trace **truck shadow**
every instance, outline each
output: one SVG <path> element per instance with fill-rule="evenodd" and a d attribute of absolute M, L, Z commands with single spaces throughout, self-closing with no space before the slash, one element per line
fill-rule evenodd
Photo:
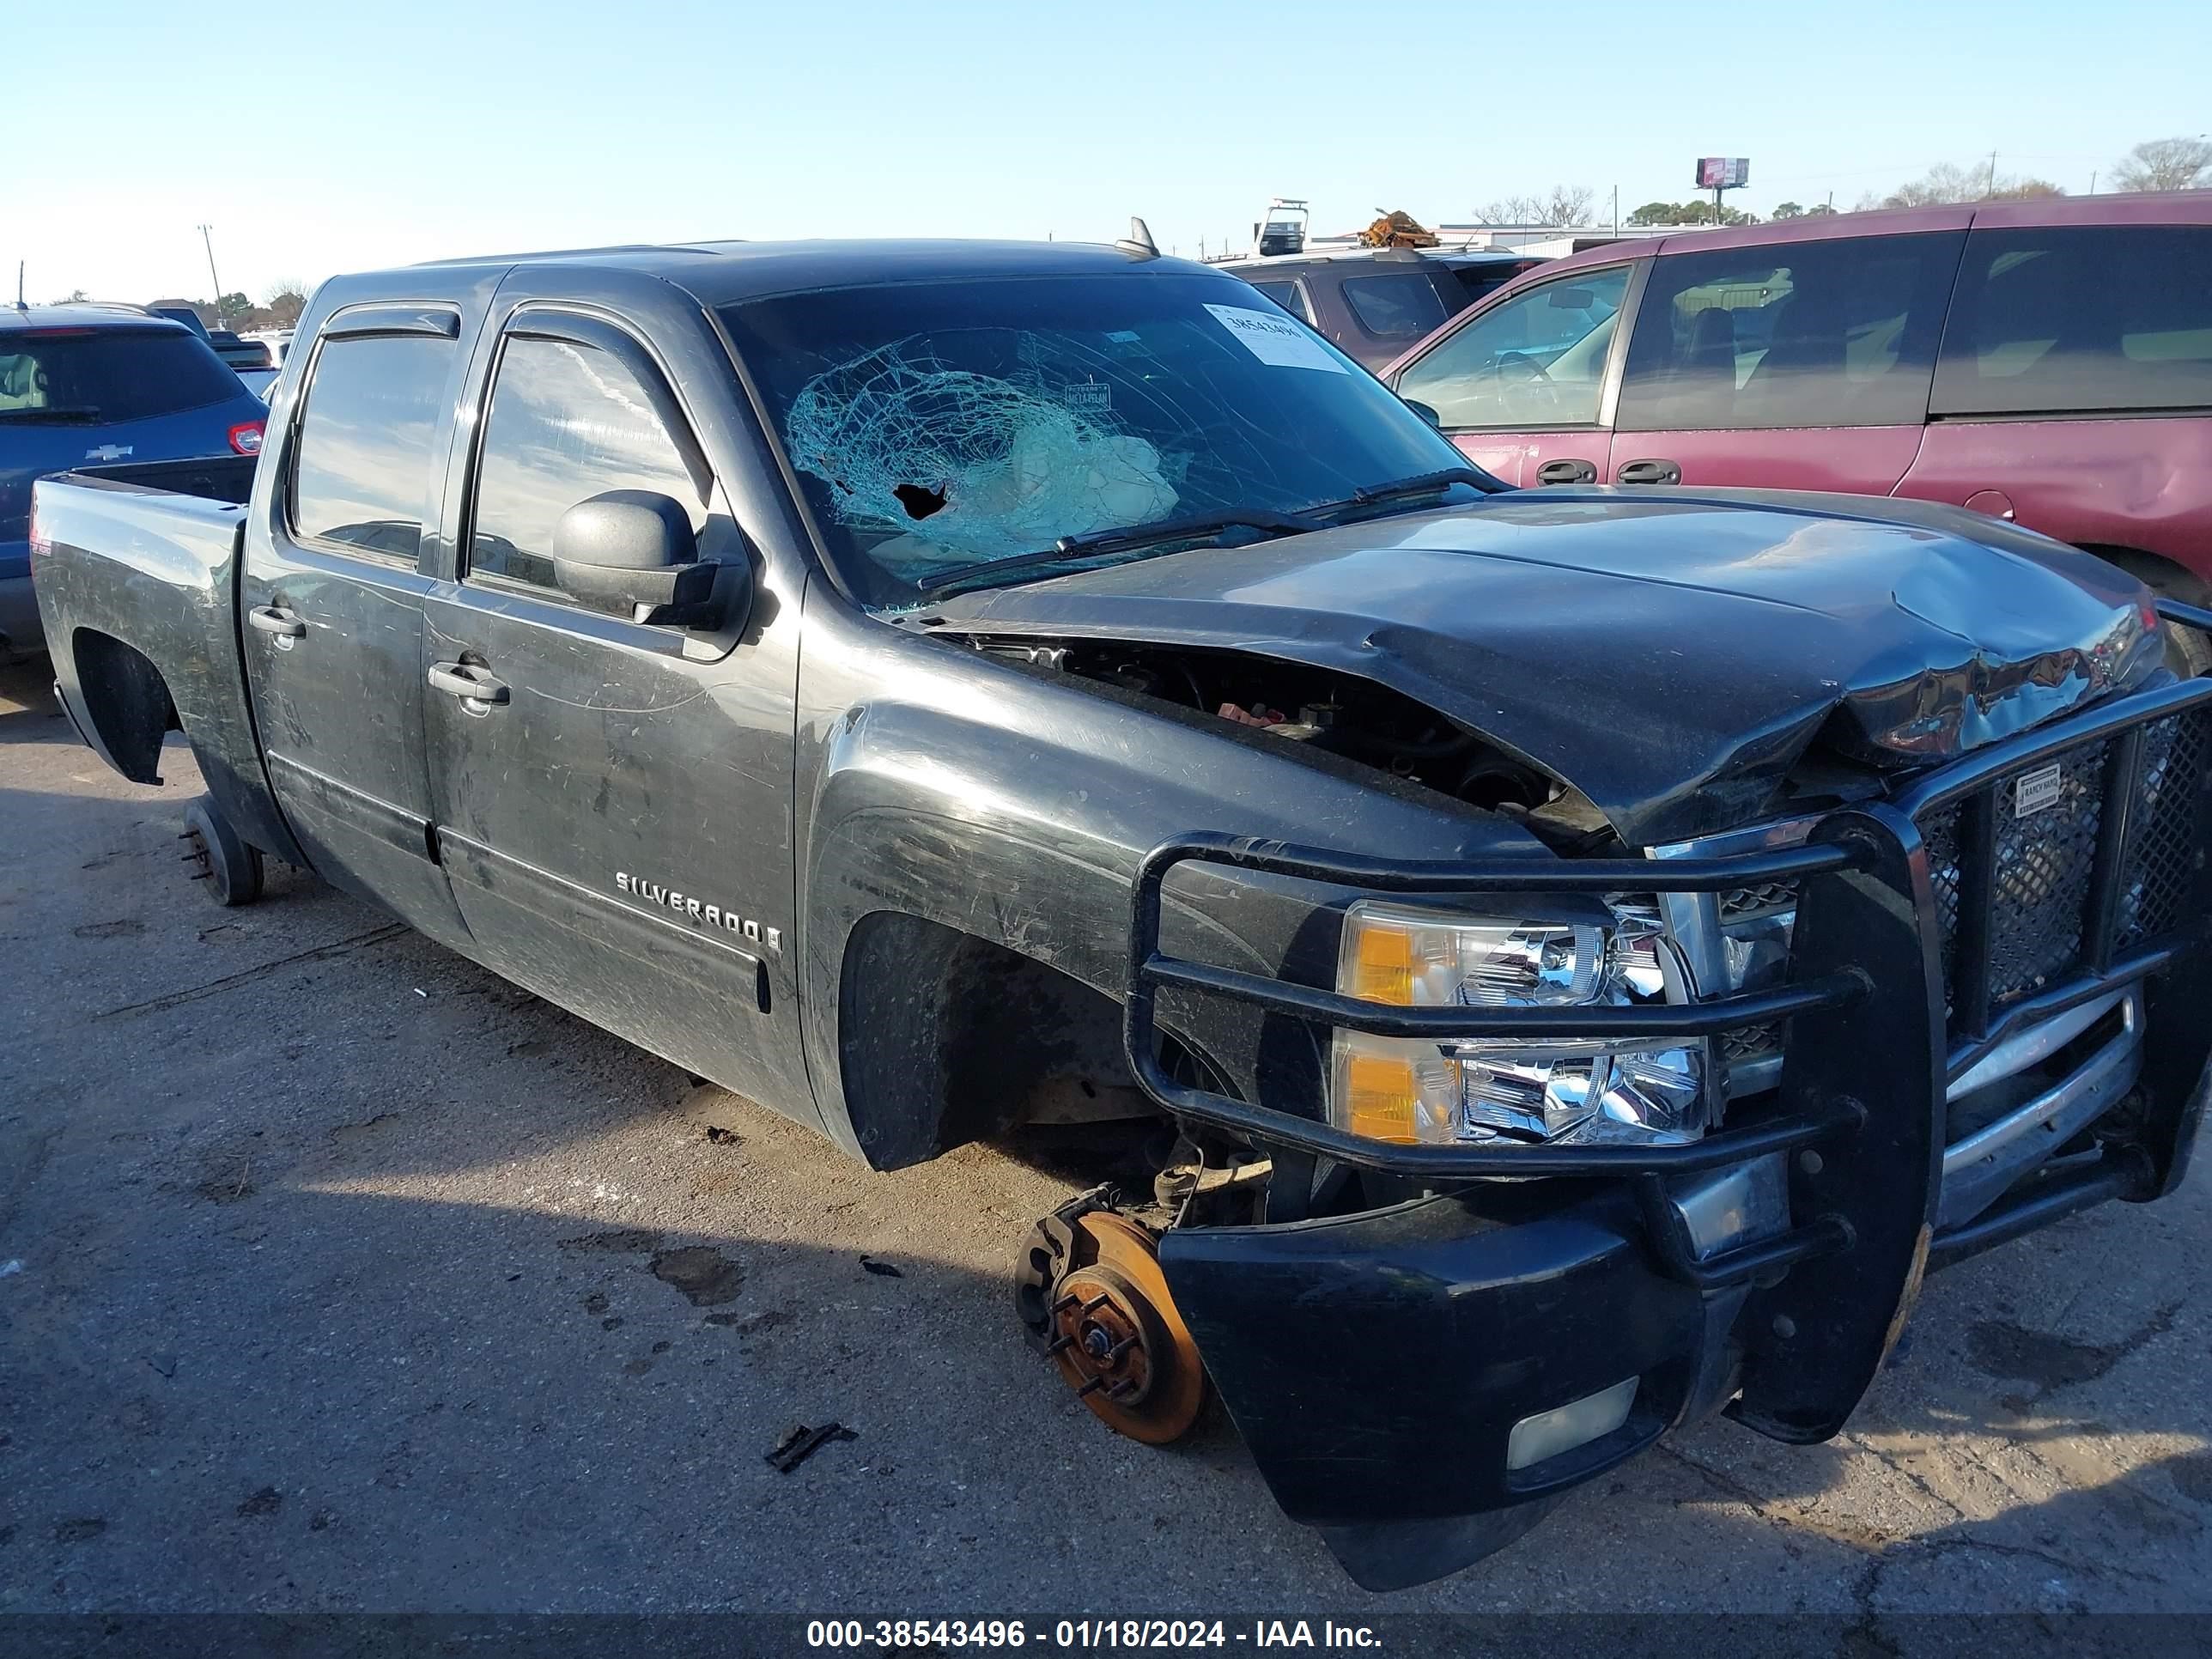
<path fill-rule="evenodd" d="M 0 1258 L 23 1265 L 0 1285 L 11 1479 L 0 1492 L 0 1604 L 10 1607 L 781 1607 L 848 1612 L 860 1601 L 1126 1612 L 1722 1608 L 1865 1617 L 1923 1609 L 2201 1608 L 2212 1596 L 2212 1455 L 2198 1364 L 2212 1342 L 2196 1299 L 2212 1234 L 2205 1174 L 2162 1206 L 2108 1206 L 1931 1279 L 1907 1340 L 1842 1439 L 1815 1448 L 1780 1447 L 1725 1423 L 1698 1426 L 1587 1488 L 1522 1544 L 1445 1583 L 1380 1599 L 1352 1589 L 1313 1535 L 1282 1520 L 1219 1409 L 1182 1446 L 1157 1452 L 1109 1435 L 1021 1345 L 1005 1275 L 1030 1222 L 1082 1183 L 1033 1151 L 975 1146 L 895 1176 L 859 1170 L 823 1140 L 579 1022 L 306 877 L 277 876 L 264 904 L 232 913 L 204 903 L 163 855 L 191 784 L 188 761 L 167 792 L 67 784 L 52 763 L 0 789 L 10 851 L 0 923 L 18 963 L 0 998 Z M 857 1431 L 785 1475 L 763 1460 L 790 1426 L 831 1419 Z M 75 742 L 35 706 L 0 714 L 0 745 Z"/>

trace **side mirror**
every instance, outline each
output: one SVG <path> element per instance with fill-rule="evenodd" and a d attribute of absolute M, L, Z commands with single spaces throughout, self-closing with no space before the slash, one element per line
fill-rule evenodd
<path fill-rule="evenodd" d="M 720 565 L 698 562 L 696 539 L 688 514 L 674 500 L 654 491 L 615 490 L 596 495 L 568 509 L 556 525 L 551 559 L 561 591 L 592 609 L 640 623 L 684 626 L 708 625 L 701 612 L 710 605 Z"/>
<path fill-rule="evenodd" d="M 1442 430 L 1441 414 L 1431 406 L 1423 402 L 1410 398 L 1401 398 L 1407 407 L 1434 428 Z"/>

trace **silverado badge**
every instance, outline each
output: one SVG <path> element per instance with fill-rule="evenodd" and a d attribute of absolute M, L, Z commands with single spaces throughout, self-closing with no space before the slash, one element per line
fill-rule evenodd
<path fill-rule="evenodd" d="M 665 908 L 704 927 L 727 931 L 776 955 L 781 953 L 781 928 L 764 926 L 740 914 L 622 871 L 614 876 L 617 890 Z"/>

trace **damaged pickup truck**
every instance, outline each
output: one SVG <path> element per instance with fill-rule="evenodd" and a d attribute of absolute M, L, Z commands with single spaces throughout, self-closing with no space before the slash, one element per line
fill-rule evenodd
<path fill-rule="evenodd" d="M 36 486 L 33 572 L 62 700 L 84 739 L 130 780 L 157 782 L 165 732 L 182 728 L 208 787 L 188 817 L 217 897 L 252 898 L 264 854 L 308 867 L 539 995 L 892 1169 L 1027 1125 L 1082 1123 L 1097 1179 L 1021 1247 L 1014 1301 L 1037 1346 L 1106 1425 L 1148 1443 L 1175 1440 L 1218 1391 L 1278 1501 L 1373 1588 L 1419 1583 L 1510 1542 L 1571 1489 L 1709 1413 L 1797 1443 L 1840 1429 L 1911 1312 L 1925 1270 L 2106 1200 L 2155 1200 L 2180 1181 L 2207 1095 L 2212 684 L 2172 675 L 2149 594 L 2099 560 L 1990 519 L 1901 501 L 1498 485 L 1348 360 L 1222 274 L 1159 257 L 1135 229 L 1122 245 L 708 245 L 467 260 L 331 281 L 308 307 L 252 459 L 85 470 Z"/>

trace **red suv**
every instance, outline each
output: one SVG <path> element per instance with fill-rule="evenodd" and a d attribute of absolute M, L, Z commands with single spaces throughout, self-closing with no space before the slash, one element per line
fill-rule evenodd
<path fill-rule="evenodd" d="M 1389 366 L 1383 377 L 1483 467 L 1511 483 L 1707 484 L 1843 491 L 1958 502 L 2101 553 L 2163 592 L 2198 606 L 2212 599 L 2212 192 L 2179 192 L 1830 216 L 1617 244 L 1546 264 L 1502 288 Z M 2212 643 L 2195 635 L 2176 643 L 2191 670 L 2212 666 Z"/>

